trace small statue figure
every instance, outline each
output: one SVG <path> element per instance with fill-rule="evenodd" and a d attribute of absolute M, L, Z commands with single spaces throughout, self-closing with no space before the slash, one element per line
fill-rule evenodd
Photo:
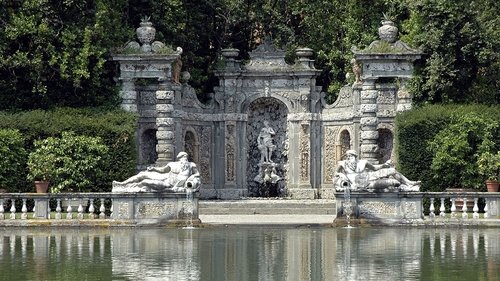
<path fill-rule="evenodd" d="M 177 47 L 177 52 L 179 55 L 173 64 L 172 71 L 172 81 L 176 84 L 180 84 L 180 75 L 182 68 L 183 63 L 182 65 L 181 55 L 183 51 L 181 47 Z"/>
<path fill-rule="evenodd" d="M 276 146 L 273 142 L 273 138 L 275 134 L 275 132 L 272 127 L 269 126 L 269 122 L 266 120 L 263 122 L 264 126 L 261 130 L 259 134 L 257 139 L 258 149 L 260 150 L 261 154 L 261 158 L 260 163 L 272 162 L 271 159 L 272 153 Z"/>
<path fill-rule="evenodd" d="M 198 191 L 200 184 L 200 175 L 195 163 L 188 161 L 188 154 L 185 152 L 180 152 L 177 156 L 177 161 L 168 163 L 168 164 L 162 167 L 148 167 L 147 170 L 139 173 L 122 182 L 113 181 L 113 187 L 112 192 L 141 192 L 160 191 L 167 190 L 175 192 L 183 192 L 189 189 L 192 191 Z"/>
<path fill-rule="evenodd" d="M 348 188 L 354 191 L 373 191 L 377 190 L 390 191 L 419 191 L 420 187 L 420 181 L 411 181 L 397 171 L 390 160 L 383 164 L 377 165 L 372 164 L 364 160 L 357 160 L 358 155 L 356 151 L 352 150 L 348 150 L 346 153 L 346 161 L 340 161 L 335 172 L 333 181 L 337 191 L 342 191 Z"/>
<path fill-rule="evenodd" d="M 276 167 L 276 163 L 259 163 L 258 166 L 259 166 L 259 170 L 258 175 L 253 180 L 261 184 L 266 183 L 270 183 L 274 184 L 281 180 L 282 178 L 277 175 Z"/>
<path fill-rule="evenodd" d="M 362 70 L 358 63 L 357 62 L 355 58 L 351 59 L 352 70 L 355 76 L 355 84 L 360 83 L 362 82 L 361 75 Z"/>

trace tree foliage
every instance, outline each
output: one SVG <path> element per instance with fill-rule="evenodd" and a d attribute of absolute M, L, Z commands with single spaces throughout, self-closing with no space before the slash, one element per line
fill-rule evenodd
<path fill-rule="evenodd" d="M 60 105 L 73 106 L 115 105 L 118 101 L 114 78 L 118 76 L 116 66 L 108 62 L 110 50 L 123 45 L 127 40 L 135 40 L 134 32 L 143 16 L 150 16 L 157 30 L 157 39 L 173 46 L 180 46 L 184 49 L 183 60 L 184 69 L 191 73 L 191 83 L 200 94 L 209 93 L 217 82 L 212 70 L 219 59 L 221 49 L 230 47 L 240 49 L 240 59 L 248 59 L 248 53 L 257 46 L 265 35 L 271 36 L 275 44 L 288 52 L 288 59 L 293 60 L 293 50 L 298 47 L 309 47 L 315 51 L 316 68 L 323 70 L 317 82 L 333 98 L 340 87 L 346 83 L 345 73 L 350 72 L 351 46 L 363 48 L 376 39 L 383 12 L 389 13 L 398 25 L 402 38 L 414 47 L 421 47 L 425 53 L 410 87 L 417 103 L 468 102 L 498 103 L 500 82 L 498 76 L 500 68 L 499 51 L 500 36 L 498 11 L 500 2 L 493 0 L 403 0 L 345 0 L 291 0 L 287 1 L 267 0 L 69 0 L 61 1 L 39 0 L 13 1 L 3 0 L 0 6 L 1 19 L 0 40 L 0 109 L 18 109 L 47 108 Z"/>
<path fill-rule="evenodd" d="M 500 2 L 492 0 L 478 0 L 474 1 L 460 0 L 425 0 L 423 1 L 408 1 L 407 6 L 410 12 L 409 18 L 404 22 L 403 26 L 407 34 L 404 38 L 414 45 L 420 46 L 425 55 L 423 63 L 417 70 L 415 78 L 412 82 L 412 91 L 415 95 L 415 102 L 451 103 L 456 102 L 460 103 L 469 102 L 496 103 L 500 102 L 500 81 L 498 75 L 500 63 L 500 54 L 498 48 L 500 41 L 500 34 L 498 27 L 500 20 L 497 12 L 500 8 Z"/>
<path fill-rule="evenodd" d="M 127 25 L 122 22 L 126 0 L 71 1 L 27 0 L 25 1 L 4 1 L 0 7 L 2 18 L 2 27 L 0 35 L 0 109 L 18 109 L 47 108 L 55 106 L 92 106 L 105 103 L 112 103 L 115 91 L 112 79 L 114 69 L 107 65 L 107 56 L 110 47 L 127 37 Z"/>

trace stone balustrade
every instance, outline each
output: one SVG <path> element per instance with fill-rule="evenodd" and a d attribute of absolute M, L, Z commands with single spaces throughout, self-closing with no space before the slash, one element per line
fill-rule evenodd
<path fill-rule="evenodd" d="M 382 193 L 351 192 L 349 196 L 350 200 L 346 200 L 344 193 L 336 193 L 336 202 L 337 214 L 336 223 L 341 224 L 345 218 L 345 214 L 349 214 L 350 219 L 361 223 L 376 224 L 441 224 L 449 223 L 454 224 L 467 224 L 481 221 L 486 224 L 491 223 L 497 226 L 500 219 L 500 193 L 472 192 L 404 192 Z"/>
<path fill-rule="evenodd" d="M 500 218 L 500 193 L 498 192 L 491 193 L 475 192 L 429 192 L 425 193 L 422 193 L 424 198 L 428 198 L 430 202 L 428 211 L 429 219 L 446 218 L 449 212 L 449 218 L 476 219 L 482 218 L 486 219 L 491 218 L 491 219 Z M 472 212 L 472 217 L 467 214 Z"/>
<path fill-rule="evenodd" d="M 200 223 L 198 212 L 198 206 L 199 194 L 173 193 L 60 193 L 56 194 L 16 193 L 0 193 L 0 226 L 77 226 L 81 225 L 98 226 L 129 226 L 151 224 L 187 225 Z M 500 219 L 500 192 L 495 193 L 477 192 L 404 192 L 382 193 L 351 192 L 350 197 L 350 204 L 346 204 L 343 192 L 336 194 L 337 221 L 344 216 L 346 206 L 352 209 L 351 220 L 359 219 L 368 223 L 395 224 L 438 224 L 442 223 L 471 224 L 490 224 L 499 225 Z M 65 204 L 70 202 L 74 204 Z"/>
<path fill-rule="evenodd" d="M 78 225 L 84 220 L 86 225 L 102 225 L 102 221 L 108 221 L 103 225 L 169 224 L 187 224 L 199 222 L 198 215 L 198 193 L 191 194 L 181 193 L 59 193 L 55 194 L 49 193 L 45 194 L 31 193 L 1 193 L 0 198 L 0 225 L 6 226 L 45 225 L 42 221 L 48 221 L 50 225 Z M 28 221 L 35 222 L 31 224 L 23 223 Z"/>

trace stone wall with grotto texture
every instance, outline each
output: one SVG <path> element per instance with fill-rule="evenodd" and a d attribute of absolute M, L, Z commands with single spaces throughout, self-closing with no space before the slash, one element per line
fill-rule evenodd
<path fill-rule="evenodd" d="M 419 51 L 411 49 L 402 42 L 389 38 L 383 34 L 365 50 L 353 49 L 353 72 L 355 83 L 342 87 L 334 104 L 327 104 L 316 79 L 321 71 L 314 68 L 313 49 L 301 48 L 296 50 L 297 61 L 293 64 L 287 64 L 284 59 L 285 52 L 273 46 L 269 38 L 249 54 L 251 59 L 245 64 L 238 60 L 239 49 L 223 49 L 222 53 L 224 64 L 215 72 L 220 84 L 208 95 L 212 98 L 204 104 L 199 101 L 194 90 L 189 84 L 189 72 L 175 73 L 180 70 L 175 67 L 182 58 L 182 49 L 165 55 L 154 41 L 151 50 L 115 54 L 112 58 L 120 64 L 121 93 L 123 100 L 122 107 L 126 110 L 138 112 L 140 117 L 137 129 L 139 170 L 149 165 L 160 165 L 173 160 L 179 151 L 186 151 L 199 168 L 202 181 L 200 193 L 201 198 L 233 199 L 261 194 L 258 189 L 263 187 L 256 179 L 262 161 L 257 139 L 266 120 L 274 131 L 271 161 L 279 180 L 275 183 L 280 191 L 279 195 L 294 198 L 334 198 L 332 176 L 337 163 L 348 149 L 358 149 L 361 157 L 375 163 L 383 162 L 394 157 L 394 118 L 397 112 L 411 108 L 411 97 L 404 86 L 412 74 L 414 61 L 420 57 Z M 384 52 L 380 52 L 382 41 L 386 42 Z"/>

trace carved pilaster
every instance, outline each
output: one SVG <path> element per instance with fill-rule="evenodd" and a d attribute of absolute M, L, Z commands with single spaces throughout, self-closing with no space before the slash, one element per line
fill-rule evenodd
<path fill-rule="evenodd" d="M 236 153 L 235 145 L 235 123 L 233 122 L 227 122 L 226 127 L 226 135 L 225 139 L 226 145 L 226 182 L 234 182 L 235 180 L 235 151 Z"/>
<path fill-rule="evenodd" d="M 310 170 L 310 124 L 301 124 L 300 131 L 300 156 L 299 154 L 300 160 L 300 182 L 309 182 Z"/>
<path fill-rule="evenodd" d="M 339 129 L 331 126 L 325 127 L 324 142 L 323 160 L 324 174 L 324 183 L 331 183 L 336 164 L 337 154 L 336 148 L 337 146 L 335 142 L 336 135 L 338 134 Z"/>
<path fill-rule="evenodd" d="M 212 180 L 211 175 L 211 171 L 210 167 L 213 166 L 210 164 L 212 139 L 212 131 L 211 127 L 203 127 L 201 135 L 201 148 L 202 146 L 199 168 L 200 166 L 200 170 L 202 183 L 210 183 Z"/>

